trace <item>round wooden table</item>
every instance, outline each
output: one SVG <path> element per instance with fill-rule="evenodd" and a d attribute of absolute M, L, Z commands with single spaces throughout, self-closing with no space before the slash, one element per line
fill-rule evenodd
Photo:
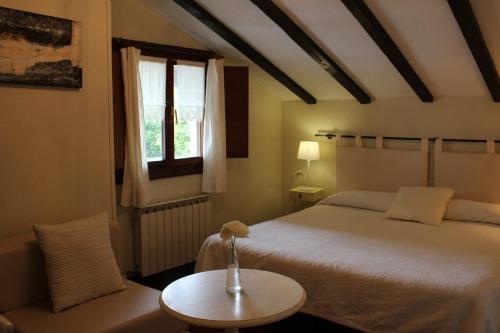
<path fill-rule="evenodd" d="M 214 328 L 223 328 L 228 332 L 238 332 L 238 328 L 258 326 L 275 322 L 285 318 L 297 312 L 304 305 L 306 294 L 302 286 L 290 278 L 279 274 L 266 271 L 247 269 L 240 269 L 240 275 L 243 290 L 238 294 L 228 294 L 225 289 L 226 277 L 226 270 L 220 270 L 208 271 L 187 276 L 176 281 L 167 286 L 163 291 L 160 298 L 160 306 L 166 312 L 176 318 L 193 325 Z"/>

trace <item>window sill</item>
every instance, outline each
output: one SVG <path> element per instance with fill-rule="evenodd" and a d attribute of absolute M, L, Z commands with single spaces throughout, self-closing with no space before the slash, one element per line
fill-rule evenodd
<path fill-rule="evenodd" d="M 148 162 L 149 176 L 149 180 L 154 180 L 188 175 L 199 174 L 203 173 L 203 163 L 201 158 L 191 158 L 193 159 L 178 160 L 176 165 L 167 165 L 166 161 L 160 161 Z M 123 185 L 123 177 L 124 169 L 123 168 L 115 170 L 115 185 Z"/>
<path fill-rule="evenodd" d="M 160 161 L 148 162 L 149 175 L 149 179 L 151 180 L 174 177 L 188 175 L 197 174 L 201 174 L 203 170 L 203 163 L 202 158 L 190 158 L 175 160 L 174 163 L 170 163 L 167 161 Z"/>

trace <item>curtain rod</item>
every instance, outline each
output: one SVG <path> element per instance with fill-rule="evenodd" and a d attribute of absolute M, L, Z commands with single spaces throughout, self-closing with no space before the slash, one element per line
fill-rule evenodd
<path fill-rule="evenodd" d="M 469 142 L 478 143 L 484 143 L 488 141 L 485 139 L 448 139 L 442 138 L 443 142 L 460 142 L 471 143 Z M 419 141 L 422 139 L 419 137 L 401 137 L 387 136 L 383 136 L 382 139 L 392 140 L 415 141 Z M 327 137 L 329 140 L 337 136 L 337 134 L 327 133 L 316 133 L 315 136 L 318 137 Z M 376 139 L 376 136 L 361 135 L 361 138 L 366 139 Z M 355 135 L 342 135 L 343 138 L 355 138 Z M 429 141 L 434 141 L 437 139 L 434 137 L 432 138 L 428 138 Z M 495 143 L 500 143 L 500 140 L 495 140 L 494 139 Z"/>

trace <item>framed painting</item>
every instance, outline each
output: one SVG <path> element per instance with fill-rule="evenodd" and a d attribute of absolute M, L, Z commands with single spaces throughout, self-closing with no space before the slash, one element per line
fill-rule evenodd
<path fill-rule="evenodd" d="M 0 7 L 0 83 L 36 86 L 46 86 L 72 88 L 82 88 L 81 51 L 81 22 L 21 11 L 8 8 Z"/>

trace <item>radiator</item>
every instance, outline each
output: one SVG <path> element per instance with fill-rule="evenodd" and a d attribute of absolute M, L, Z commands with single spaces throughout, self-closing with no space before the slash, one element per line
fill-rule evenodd
<path fill-rule="evenodd" d="M 195 261 L 202 244 L 211 232 L 211 203 L 208 196 L 200 196 L 160 204 L 139 209 L 136 227 L 135 247 L 137 267 L 140 276 L 144 277 L 191 262 Z"/>

